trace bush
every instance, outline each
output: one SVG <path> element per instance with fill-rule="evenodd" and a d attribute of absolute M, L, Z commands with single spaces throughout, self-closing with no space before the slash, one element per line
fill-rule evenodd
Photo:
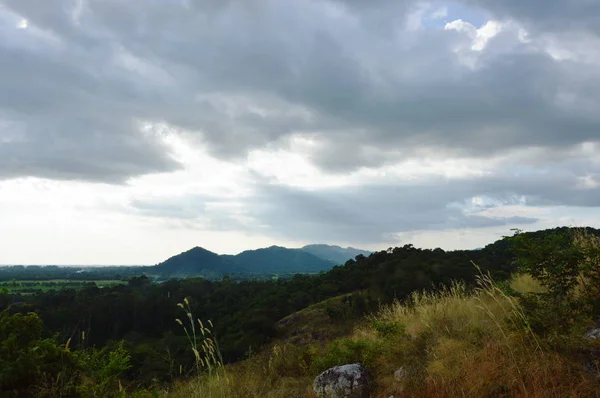
<path fill-rule="evenodd" d="M 599 293 L 600 273 L 600 240 L 595 236 L 589 234 L 584 230 L 555 231 L 549 234 L 534 236 L 517 232 L 510 240 L 520 272 L 530 275 L 541 284 L 544 289 L 521 295 L 520 303 L 533 331 L 553 346 L 564 345 L 565 338 L 569 339 L 571 335 L 578 334 L 597 317 L 600 309 Z"/>
<path fill-rule="evenodd" d="M 66 379 L 71 377 L 76 366 L 76 361 L 72 354 L 64 347 L 59 345 L 54 338 L 42 339 L 43 322 L 36 313 L 9 315 L 7 311 L 2 311 L 0 315 L 0 393 L 31 391 L 35 389 L 35 385 L 41 383 L 59 384 L 63 389 L 69 389 L 71 383 Z"/>
<path fill-rule="evenodd" d="M 382 347 L 378 342 L 350 339 L 347 338 L 336 341 L 327 346 L 324 351 L 319 353 L 314 359 L 311 365 L 311 371 L 316 374 L 332 367 L 352 363 L 360 363 L 364 366 L 369 367 L 373 365 L 376 358 L 381 353 Z"/>
<path fill-rule="evenodd" d="M 375 319 L 371 322 L 371 326 L 377 333 L 381 337 L 387 339 L 392 338 L 396 338 L 405 335 L 405 326 L 398 322 L 386 322 Z"/>
<path fill-rule="evenodd" d="M 92 348 L 73 352 L 69 348 L 69 344 L 63 345 L 59 343 L 56 337 L 43 338 L 43 323 L 40 317 L 34 313 L 9 315 L 6 310 L 0 313 L 0 396 L 11 394 L 18 396 L 22 395 L 43 397 L 88 395 L 97 396 L 115 396 L 117 392 L 123 390 L 119 378 L 129 367 L 129 355 L 124 349 L 122 343 L 117 343 L 113 350 L 106 348 L 99 350 Z"/>
<path fill-rule="evenodd" d="M 80 394 L 88 396 L 108 396 L 112 395 L 117 391 L 124 393 L 120 378 L 130 367 L 130 355 L 123 347 L 123 341 L 117 343 L 113 349 L 106 347 L 100 350 L 92 348 L 75 352 L 80 372 L 82 372 L 82 377 L 77 389 Z"/>

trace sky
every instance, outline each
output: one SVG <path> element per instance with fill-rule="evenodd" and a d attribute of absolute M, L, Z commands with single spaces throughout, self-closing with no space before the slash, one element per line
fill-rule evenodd
<path fill-rule="evenodd" d="M 313 242 L 380 250 L 411 243 L 419 247 L 454 249 L 483 247 L 518 228 L 526 231 L 563 226 L 600 226 L 600 2 L 596 0 L 465 0 L 449 1 L 387 0 L 53 0 L 0 0 L 0 264 L 154 264 L 197 245 L 222 254 L 275 245 L 297 247 Z"/>

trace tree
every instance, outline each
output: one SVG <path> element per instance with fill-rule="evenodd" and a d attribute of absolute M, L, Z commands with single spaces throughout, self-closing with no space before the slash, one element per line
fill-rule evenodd
<path fill-rule="evenodd" d="M 579 292 L 587 294 L 597 293 L 597 287 L 600 280 L 600 238 L 585 229 L 558 229 L 546 234 L 525 234 L 518 230 L 515 231 L 515 235 L 509 239 L 513 251 L 516 257 L 516 262 L 520 271 L 528 273 L 538 280 L 544 287 L 548 289 L 548 293 L 558 299 L 564 299 L 573 294 L 576 287 Z"/>
<path fill-rule="evenodd" d="M 35 313 L 9 315 L 7 311 L 2 311 L 0 315 L 0 396 L 2 392 L 17 391 L 26 391 L 36 384 L 53 380 L 58 380 L 58 375 L 62 373 L 69 374 L 74 363 L 74 359 L 70 352 L 63 347 L 59 346 L 55 339 L 42 339 L 43 324 L 41 318 Z"/>
<path fill-rule="evenodd" d="M 519 271 L 529 274 L 539 281 L 547 291 L 541 293 L 524 295 L 521 300 L 533 328 L 539 334 L 549 336 L 553 339 L 565 337 L 574 328 L 583 328 L 592 319 L 597 317 L 600 309 L 600 239 L 589 230 L 583 229 L 564 229 L 555 229 L 549 233 L 523 233 L 517 230 L 514 236 L 509 238 Z"/>
<path fill-rule="evenodd" d="M 573 291 L 584 268 L 586 256 L 583 250 L 575 244 L 572 233 L 559 231 L 546 235 L 536 235 L 526 234 L 516 231 L 514 236 L 510 238 L 519 270 L 532 276 L 548 289 L 548 293 L 558 300 L 564 299 Z"/>

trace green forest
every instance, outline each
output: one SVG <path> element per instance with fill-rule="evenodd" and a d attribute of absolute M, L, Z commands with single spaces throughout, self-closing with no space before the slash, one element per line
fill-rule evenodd
<path fill-rule="evenodd" d="M 291 361 L 307 364 L 298 374 L 306 376 L 357 356 L 369 364 L 368 346 L 357 345 L 347 338 L 354 327 L 366 323 L 387 340 L 410 326 L 375 320 L 374 316 L 392 305 L 410 305 L 416 292 L 436 295 L 460 284 L 466 297 L 481 287 L 482 275 L 505 294 L 518 297 L 529 333 L 534 333 L 544 348 L 568 355 L 582 355 L 581 349 L 568 339 L 574 331 L 590 326 L 598 314 L 600 267 L 597 245 L 580 242 L 594 242 L 600 231 L 591 228 L 579 230 L 561 228 L 533 233 L 516 233 L 478 250 L 447 251 L 416 248 L 410 244 L 356 257 L 344 264 L 316 274 L 295 274 L 288 279 L 238 280 L 226 276 L 217 281 L 200 278 L 172 279 L 157 283 L 145 276 L 134 276 L 119 284 L 101 284 L 89 281 L 80 286 L 49 290 L 41 289 L 33 294 L 18 294 L 0 285 L 0 396 L 162 396 L 192 382 L 196 383 L 216 368 L 237 370 L 257 360 L 270 352 L 288 339 L 281 321 L 304 313 L 304 322 L 310 323 L 312 309 L 328 326 L 305 341 L 306 351 L 290 354 Z M 526 275 L 542 288 L 537 294 L 519 295 L 510 283 L 516 275 Z M 306 390 L 270 385 L 269 389 L 288 396 L 309 396 Z M 212 362 L 197 352 L 206 333 L 210 334 Z M 256 392 L 240 392 L 240 396 L 267 396 Z"/>

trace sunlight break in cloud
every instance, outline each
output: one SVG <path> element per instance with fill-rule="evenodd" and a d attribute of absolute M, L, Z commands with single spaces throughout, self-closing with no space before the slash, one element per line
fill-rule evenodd
<path fill-rule="evenodd" d="M 444 26 L 444 30 L 455 30 L 461 32 L 466 32 L 468 36 L 472 39 L 473 43 L 471 47 L 472 51 L 482 51 L 485 47 L 488 41 L 497 35 L 502 29 L 502 25 L 496 21 L 489 21 L 481 27 L 477 28 L 468 22 L 459 19 L 448 23 Z"/>

